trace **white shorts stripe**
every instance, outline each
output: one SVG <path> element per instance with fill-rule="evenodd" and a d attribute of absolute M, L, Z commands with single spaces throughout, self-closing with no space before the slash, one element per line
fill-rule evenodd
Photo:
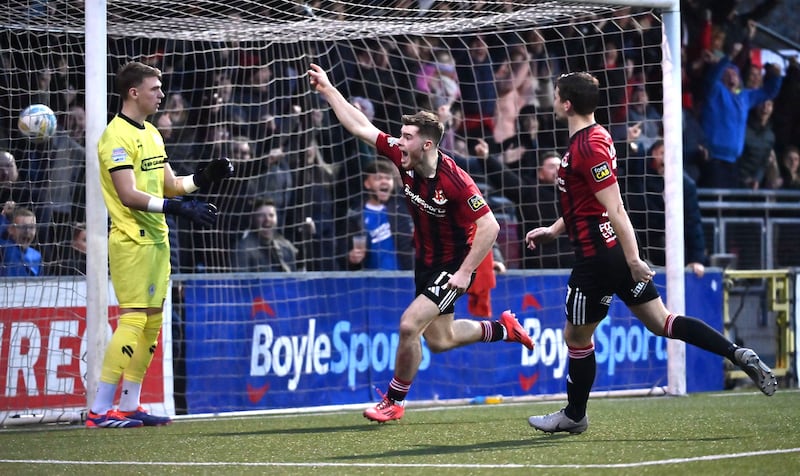
<path fill-rule="evenodd" d="M 443 298 L 440 301 L 438 306 L 441 312 L 444 312 L 445 309 L 453 303 L 460 294 L 457 290 L 451 290 L 453 289 L 447 291 Z"/>
<path fill-rule="evenodd" d="M 571 312 L 569 317 L 571 322 L 575 325 L 583 325 L 587 323 L 586 318 L 586 296 L 578 289 L 570 287 L 568 288 L 567 305 L 571 302 Z"/>

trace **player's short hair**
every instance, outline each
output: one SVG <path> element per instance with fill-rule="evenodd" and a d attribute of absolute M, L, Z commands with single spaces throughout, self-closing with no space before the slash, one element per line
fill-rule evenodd
<path fill-rule="evenodd" d="M 444 126 L 439 120 L 437 115 L 428 111 L 420 111 L 411 115 L 403 115 L 401 118 L 403 125 L 408 125 L 417 126 L 419 130 L 419 135 L 423 137 L 432 140 L 437 147 L 444 133 Z"/>
<path fill-rule="evenodd" d="M 597 109 L 599 98 L 599 82 L 595 77 L 588 73 L 584 72 L 575 72 L 561 75 L 556 81 L 555 87 L 559 89 L 559 96 L 562 102 L 569 100 L 572 104 L 573 110 L 578 114 L 585 115 L 593 113 Z"/>
<path fill-rule="evenodd" d="M 147 77 L 157 77 L 160 81 L 163 75 L 159 69 L 136 61 L 132 61 L 122 66 L 116 76 L 116 82 L 117 90 L 123 100 L 128 97 L 128 92 L 131 88 L 139 86 Z"/>

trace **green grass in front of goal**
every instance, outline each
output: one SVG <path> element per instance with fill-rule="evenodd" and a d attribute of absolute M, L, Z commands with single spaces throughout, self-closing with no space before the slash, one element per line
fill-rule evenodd
<path fill-rule="evenodd" d="M 409 407 L 402 421 L 380 425 L 366 421 L 359 411 L 202 419 L 180 419 L 168 427 L 121 430 L 91 430 L 75 427 L 48 427 L 16 428 L 0 431 L 0 474 L 365 474 L 460 474 L 576 474 L 675 474 L 676 470 L 687 474 L 724 475 L 773 473 L 800 474 L 800 391 L 781 389 L 771 398 L 749 391 L 696 394 L 684 397 L 593 399 L 589 407 L 590 427 L 583 435 L 546 435 L 527 426 L 527 416 L 558 410 L 562 402 L 546 402 L 450 407 Z"/>

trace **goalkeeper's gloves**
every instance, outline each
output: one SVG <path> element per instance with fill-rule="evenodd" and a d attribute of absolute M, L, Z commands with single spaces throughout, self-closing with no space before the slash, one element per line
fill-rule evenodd
<path fill-rule="evenodd" d="M 218 210 L 216 206 L 212 204 L 196 200 L 164 199 L 163 213 L 180 216 L 190 219 L 194 223 L 201 226 L 211 226 L 215 224 L 218 216 Z"/>
<path fill-rule="evenodd" d="M 212 160 L 204 166 L 199 167 L 193 176 L 193 183 L 199 188 L 205 188 L 212 184 L 232 176 L 234 172 L 234 166 L 228 158 L 222 158 Z"/>

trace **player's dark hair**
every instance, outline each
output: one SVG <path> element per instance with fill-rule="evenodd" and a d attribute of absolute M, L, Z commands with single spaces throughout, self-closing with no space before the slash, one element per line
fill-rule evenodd
<path fill-rule="evenodd" d="M 157 77 L 160 81 L 162 78 L 162 72 L 157 68 L 135 61 L 127 63 L 121 67 L 116 76 L 116 86 L 122 100 L 127 99 L 129 88 L 137 87 L 148 77 Z"/>
<path fill-rule="evenodd" d="M 439 120 L 437 115 L 428 111 L 420 111 L 412 115 L 403 115 L 401 118 L 403 124 L 408 125 L 417 126 L 419 130 L 419 136 L 432 140 L 435 145 L 438 145 L 444 133 L 444 126 Z"/>
<path fill-rule="evenodd" d="M 593 113 L 597 107 L 599 99 L 599 81 L 589 73 L 583 72 L 576 72 L 561 75 L 556 81 L 555 87 L 558 88 L 560 98 L 562 102 L 569 100 L 572 104 L 573 109 L 577 114 L 586 115 Z"/>

